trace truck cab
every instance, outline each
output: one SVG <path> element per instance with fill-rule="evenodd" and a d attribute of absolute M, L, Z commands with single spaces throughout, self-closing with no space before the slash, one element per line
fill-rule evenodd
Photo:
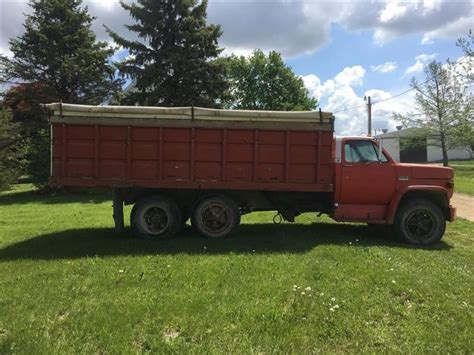
<path fill-rule="evenodd" d="M 333 149 L 334 175 L 334 208 L 332 216 L 336 221 L 366 222 L 370 224 L 393 224 L 398 237 L 407 242 L 418 245 L 431 244 L 441 239 L 445 229 L 446 221 L 453 221 L 455 217 L 455 208 L 450 205 L 449 201 L 453 194 L 454 184 L 454 174 L 452 168 L 429 165 L 400 163 L 394 160 L 383 147 L 380 141 L 365 137 L 335 137 Z"/>

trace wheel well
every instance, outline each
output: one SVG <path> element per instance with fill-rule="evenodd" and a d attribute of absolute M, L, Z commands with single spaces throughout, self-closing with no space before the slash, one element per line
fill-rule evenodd
<path fill-rule="evenodd" d="M 431 191 L 422 190 L 418 191 L 411 191 L 406 193 L 402 198 L 399 204 L 399 208 L 409 201 L 415 199 L 424 199 L 429 201 L 440 207 L 446 219 L 450 218 L 449 217 L 449 202 L 448 198 L 446 194 L 440 191 Z"/>

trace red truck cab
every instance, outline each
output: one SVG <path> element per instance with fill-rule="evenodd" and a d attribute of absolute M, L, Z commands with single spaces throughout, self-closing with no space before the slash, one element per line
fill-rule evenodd
<path fill-rule="evenodd" d="M 333 151 L 334 171 L 334 210 L 332 217 L 337 221 L 366 222 L 372 224 L 380 224 L 395 225 L 397 234 L 403 239 L 413 244 L 428 244 L 440 239 L 444 232 L 445 226 L 445 220 L 453 221 L 455 217 L 455 208 L 449 205 L 449 201 L 453 194 L 454 184 L 453 168 L 430 165 L 400 163 L 395 161 L 383 147 L 379 146 L 379 142 L 370 138 L 360 137 L 335 137 Z"/>

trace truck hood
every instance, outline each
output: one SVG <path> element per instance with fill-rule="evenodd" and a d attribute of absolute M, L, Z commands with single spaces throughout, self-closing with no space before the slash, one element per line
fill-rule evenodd
<path fill-rule="evenodd" d="M 434 165 L 412 164 L 400 163 L 396 165 L 398 165 L 401 169 L 397 169 L 400 173 L 405 174 L 409 171 L 409 175 L 414 179 L 420 179 L 429 180 L 433 179 L 438 180 L 451 180 L 454 176 L 453 168 Z"/>

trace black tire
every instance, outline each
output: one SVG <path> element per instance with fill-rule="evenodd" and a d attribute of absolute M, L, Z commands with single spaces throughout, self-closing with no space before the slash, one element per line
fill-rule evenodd
<path fill-rule="evenodd" d="M 130 220 L 133 234 L 139 238 L 160 240 L 171 238 L 178 232 L 182 225 L 182 219 L 180 210 L 174 201 L 164 196 L 151 196 L 140 199 L 132 209 Z"/>
<path fill-rule="evenodd" d="M 239 208 L 233 200 L 223 195 L 213 195 L 205 198 L 200 202 L 197 205 L 192 214 L 192 226 L 203 236 L 214 239 L 223 238 L 227 236 L 236 230 L 240 223 L 240 213 Z"/>
<path fill-rule="evenodd" d="M 428 200 L 422 199 L 413 199 L 404 203 L 399 209 L 396 216 L 394 226 L 395 232 L 398 239 L 409 244 L 419 246 L 425 246 L 432 245 L 440 241 L 445 232 L 446 222 L 443 212 L 437 205 Z"/>

